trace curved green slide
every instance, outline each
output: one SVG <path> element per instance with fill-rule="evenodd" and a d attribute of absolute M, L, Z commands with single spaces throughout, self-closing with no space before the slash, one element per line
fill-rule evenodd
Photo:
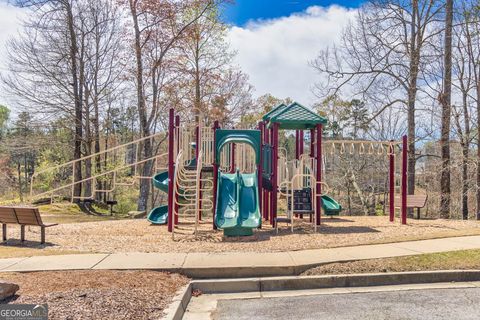
<path fill-rule="evenodd" d="M 257 181 L 258 183 L 257 173 L 247 174 L 240 174 L 238 170 L 235 174 L 226 174 L 219 171 L 217 189 L 217 201 L 215 219 L 215 223 L 218 228 L 224 230 L 224 236 L 248 236 L 253 234 L 253 229 L 258 228 L 261 224 L 261 217 L 258 200 L 259 195 Z"/>
<path fill-rule="evenodd" d="M 164 205 L 152 209 L 148 215 L 147 220 L 153 224 L 157 224 L 159 225 L 166 224 L 168 219 L 168 205 Z M 168 194 L 168 183 L 169 185 L 168 171 L 167 171 L 156 174 L 152 179 L 154 187 Z"/>
<path fill-rule="evenodd" d="M 341 210 L 343 209 L 342 207 L 337 201 L 330 197 L 326 195 L 321 195 L 322 201 L 322 207 L 324 211 L 325 215 L 333 216 L 334 215 L 339 215 Z"/>
<path fill-rule="evenodd" d="M 168 219 L 168 205 L 162 205 L 151 210 L 146 219 L 153 224 L 162 225 L 167 223 Z M 169 184 L 168 171 L 164 171 L 155 175 L 152 179 L 154 187 L 168 194 L 168 186 Z M 196 166 L 196 159 L 194 158 L 189 161 L 191 165 Z M 183 193 L 181 189 L 179 193 Z"/>

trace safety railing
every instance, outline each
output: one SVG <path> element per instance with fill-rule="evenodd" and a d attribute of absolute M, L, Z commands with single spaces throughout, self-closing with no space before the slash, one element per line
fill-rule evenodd
<path fill-rule="evenodd" d="M 166 137 L 166 133 L 158 133 L 147 137 L 137 139 L 131 142 L 113 147 L 87 156 L 58 165 L 36 171 L 31 177 L 30 186 L 30 198 L 33 200 L 47 197 L 53 200 L 57 196 L 64 196 L 69 197 L 71 201 L 78 200 L 94 199 L 97 194 L 104 193 L 108 194 L 112 192 L 119 186 L 126 186 L 135 184 L 140 179 L 151 179 L 151 175 L 146 177 L 141 174 L 141 167 L 148 162 L 152 162 L 152 172 L 156 172 L 165 166 L 166 154 L 154 155 L 144 159 L 141 158 L 143 144 L 148 140 L 153 144 L 159 145 Z M 83 190 L 89 190 L 89 194 L 75 195 L 75 187 L 80 184 L 86 184 L 90 187 Z M 87 177 L 77 180 L 75 178 L 75 171 L 80 169 L 85 177 L 86 172 L 90 172 Z M 109 185 L 108 189 L 101 188 Z"/>

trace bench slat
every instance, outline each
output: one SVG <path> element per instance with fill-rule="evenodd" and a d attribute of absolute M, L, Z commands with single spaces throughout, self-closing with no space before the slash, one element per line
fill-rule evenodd
<path fill-rule="evenodd" d="M 3 223 L 18 223 L 18 222 L 13 209 L 8 207 L 0 207 L 0 222 Z"/>
<path fill-rule="evenodd" d="M 14 210 L 20 224 L 32 225 L 36 225 L 40 226 L 41 225 L 38 221 L 37 217 L 36 216 L 35 210 L 39 210 L 35 208 L 14 208 Z"/>
<path fill-rule="evenodd" d="M 421 208 L 425 207 L 427 199 L 427 195 L 407 195 L 407 208 Z M 400 206 L 401 208 L 401 198 L 397 196 L 396 195 L 394 199 L 395 201 L 395 207 L 399 208 Z"/>

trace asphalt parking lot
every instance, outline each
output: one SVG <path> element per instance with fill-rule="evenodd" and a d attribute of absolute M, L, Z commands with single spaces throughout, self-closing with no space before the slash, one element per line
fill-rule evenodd
<path fill-rule="evenodd" d="M 399 320 L 411 319 L 434 320 L 453 319 L 457 320 L 480 319 L 480 288 L 453 288 L 447 289 L 410 290 L 400 291 L 338 294 L 303 296 L 271 298 L 226 300 L 218 300 L 217 309 L 214 313 L 214 319 L 221 320 L 233 319 L 237 320 L 266 319 L 283 319 L 287 320 L 296 319 L 380 319 Z"/>

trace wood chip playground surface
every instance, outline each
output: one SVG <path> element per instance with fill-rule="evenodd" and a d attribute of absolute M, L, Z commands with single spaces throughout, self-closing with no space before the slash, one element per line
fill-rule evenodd
<path fill-rule="evenodd" d="M 238 238 L 223 238 L 223 231 L 213 231 L 210 222 L 201 223 L 197 238 L 190 235 L 177 234 L 175 242 L 165 226 L 155 226 L 144 220 L 117 220 L 60 224 L 47 230 L 46 245 L 39 245 L 40 228 L 26 227 L 26 242 L 21 244 L 19 240 L 20 229 L 9 225 L 8 234 L 8 241 L 0 247 L 13 250 L 28 247 L 29 251 L 24 256 L 81 252 L 104 253 L 135 252 L 275 252 L 291 250 L 316 249 L 369 244 L 374 244 L 480 234 L 480 221 L 442 220 L 419 220 L 409 219 L 407 225 L 401 225 L 398 220 L 393 223 L 388 222 L 388 217 L 343 216 L 338 218 L 324 218 L 316 234 L 313 231 L 313 227 L 306 221 L 300 225 L 297 224 L 293 235 L 285 225 L 281 225 L 278 236 L 269 225 L 264 225 L 263 229 L 255 231 L 254 236 Z M 0 257 L 7 257 L 0 252 Z"/>
<path fill-rule="evenodd" d="M 160 319 L 164 314 L 164 310 L 180 288 L 188 283 L 189 279 L 181 275 L 152 271 L 137 271 L 91 270 L 89 271 L 68 271 L 21 273 L 0 273 L 0 281 L 12 282 L 18 284 L 20 288 L 16 295 L 3 303 L 18 304 L 22 303 L 31 304 L 47 303 L 49 310 L 49 319 Z"/>

